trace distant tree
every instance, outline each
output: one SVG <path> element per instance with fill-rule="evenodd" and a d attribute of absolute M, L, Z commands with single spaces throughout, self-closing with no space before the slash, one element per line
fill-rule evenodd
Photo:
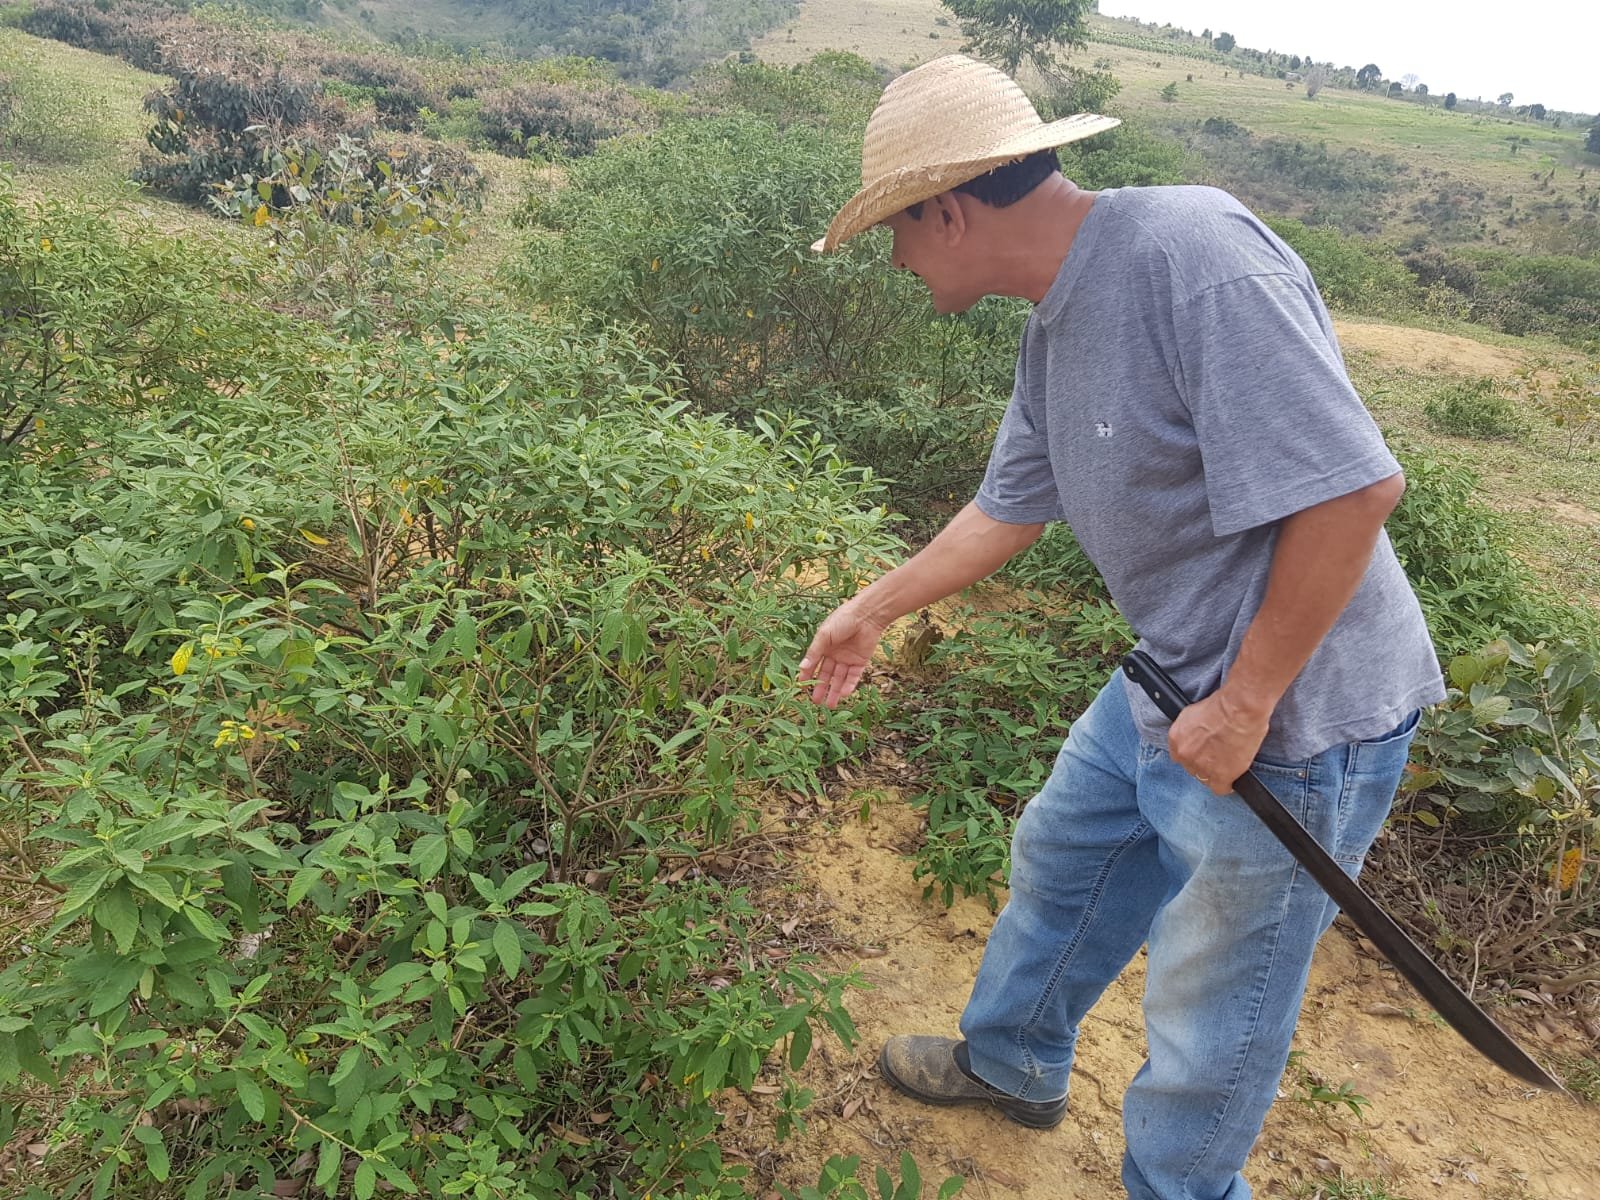
<path fill-rule="evenodd" d="M 1327 72 L 1322 66 L 1313 66 L 1307 74 L 1305 80 L 1305 91 L 1308 99 L 1313 99 L 1318 93 L 1327 81 Z"/>
<path fill-rule="evenodd" d="M 1212 43 L 1214 48 L 1223 53 L 1230 53 L 1237 45 L 1235 37 L 1230 33 L 1224 32 L 1218 35 Z"/>
<path fill-rule="evenodd" d="M 1298 54 L 1290 56 L 1289 65 L 1290 69 L 1297 71 L 1301 68 L 1302 60 Z"/>
<path fill-rule="evenodd" d="M 1547 115 L 1547 109 L 1542 103 L 1536 103 L 1528 106 L 1528 115 L 1537 121 L 1543 121 Z"/>
<path fill-rule="evenodd" d="M 1414 92 L 1421 97 L 1428 97 L 1429 91 L 1428 85 L 1420 82 L 1415 85 Z"/>
<path fill-rule="evenodd" d="M 1497 102 L 1502 109 L 1509 107 L 1514 98 L 1513 93 L 1508 91 L 1499 95 Z"/>
<path fill-rule="evenodd" d="M 1457 104 L 1457 95 L 1453 91 L 1447 93 L 1444 103 L 1444 107 L 1448 110 L 1453 110 Z"/>
<path fill-rule="evenodd" d="M 1201 39 L 1209 43 L 1212 41 L 1212 32 L 1208 27 L 1201 33 Z"/>
<path fill-rule="evenodd" d="M 1401 97 L 1404 91 L 1404 86 L 1400 81 L 1395 81 L 1390 84 L 1387 94 L 1391 98 Z"/>
<path fill-rule="evenodd" d="M 1411 72 L 1401 76 L 1401 81 L 1406 89 L 1410 89 L 1414 88 L 1420 78 L 1416 73 Z"/>
<path fill-rule="evenodd" d="M 963 48 L 1013 74 L 1024 59 L 1045 73 L 1054 74 L 1059 68 L 1057 48 L 1083 47 L 1087 40 L 1086 16 L 1091 0 L 942 0 L 944 6 L 955 16 L 966 42 Z"/>
<path fill-rule="evenodd" d="M 1382 76 L 1381 69 L 1374 63 L 1368 63 L 1359 70 L 1356 75 L 1357 86 L 1363 89 L 1369 89 L 1375 86 Z"/>
<path fill-rule="evenodd" d="M 1600 155 L 1600 119 L 1588 129 L 1584 148 L 1590 153 Z"/>

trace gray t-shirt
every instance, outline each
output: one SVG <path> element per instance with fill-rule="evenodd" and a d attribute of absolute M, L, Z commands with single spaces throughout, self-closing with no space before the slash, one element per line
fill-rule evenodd
<path fill-rule="evenodd" d="M 1328 315 L 1304 262 L 1242 205 L 1222 191 L 1200 186 L 1103 190 L 1084 220 L 1054 284 L 1028 320 L 1020 348 L 1013 398 L 1001 424 L 976 504 L 991 518 L 1013 524 L 1066 519 L 1145 649 L 1193 696 L 1205 696 L 1220 684 L 1264 595 L 1278 524 L 1286 516 L 1392 476 L 1400 469 L 1347 377 Z M 1444 698 L 1441 671 L 1420 608 L 1386 535 L 1381 535 L 1358 591 L 1277 706 L 1261 754 L 1270 760 L 1297 761 L 1341 743 L 1379 736 L 1414 710 Z M 1138 687 L 1129 683 L 1130 699 L 1142 738 L 1164 746 L 1167 722 Z"/>

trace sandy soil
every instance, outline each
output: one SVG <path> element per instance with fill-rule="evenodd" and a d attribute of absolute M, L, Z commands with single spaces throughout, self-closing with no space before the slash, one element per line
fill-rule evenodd
<path fill-rule="evenodd" d="M 1334 323 L 1342 349 L 1365 351 L 1413 369 L 1432 370 L 1447 374 L 1510 377 L 1523 363 L 1523 354 L 1515 349 L 1494 346 L 1462 336 L 1428 330 L 1338 318 Z"/>
<path fill-rule="evenodd" d="M 921 837 L 921 815 L 894 798 L 875 802 L 864 824 L 851 806 L 840 808 L 837 827 L 819 835 L 799 869 L 809 889 L 794 900 L 859 949 L 829 965 L 859 964 L 872 989 L 852 994 L 849 1006 L 863 1038 L 852 1053 L 820 1040 L 805 1074 L 817 1097 L 807 1132 L 779 1145 L 770 1135 L 771 1098 L 731 1099 L 728 1120 L 747 1156 L 791 1186 L 815 1182 L 822 1163 L 836 1153 L 894 1167 L 903 1149 L 914 1153 L 927 1180 L 962 1173 L 968 1197 L 1079 1200 L 1120 1196 L 1120 1094 L 1144 1057 L 1140 1001 L 1144 968 L 1137 958 L 1083 1024 L 1069 1118 L 1058 1130 L 1040 1135 L 982 1110 L 925 1108 L 893 1092 L 876 1077 L 875 1056 L 885 1037 L 904 1032 L 954 1033 L 993 917 L 979 900 L 959 901 L 950 911 L 923 899 L 907 858 Z M 1341 1176 L 1382 1183 L 1393 1200 L 1593 1200 L 1600 1195 L 1600 1108 L 1531 1092 L 1482 1060 L 1366 951 L 1356 936 L 1336 926 L 1321 945 L 1296 1043 L 1305 1067 L 1334 1089 L 1345 1082 L 1372 1102 L 1358 1119 L 1345 1108 L 1307 1104 L 1293 1066 L 1246 1172 L 1259 1195 L 1313 1197 L 1317 1181 Z M 1577 1048 L 1549 1029 L 1518 1031 L 1536 1054 Z"/>

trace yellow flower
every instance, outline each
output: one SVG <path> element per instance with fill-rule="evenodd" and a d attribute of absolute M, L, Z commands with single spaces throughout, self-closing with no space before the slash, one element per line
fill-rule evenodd
<path fill-rule="evenodd" d="M 260 227 L 266 225 L 270 218 L 269 208 L 264 204 L 260 204 L 256 209 L 253 216 L 253 222 L 256 227 Z"/>
<path fill-rule="evenodd" d="M 699 554 L 703 562 L 709 562 L 711 558 L 711 554 L 709 550 L 704 544 L 699 547 Z"/>
<path fill-rule="evenodd" d="M 40 242 L 40 247 L 45 252 L 49 252 L 53 251 L 53 240 L 48 237 L 41 237 Z"/>
<path fill-rule="evenodd" d="M 406 527 L 412 527 L 414 523 L 414 517 L 408 509 L 402 509 L 401 516 L 402 524 Z"/>
<path fill-rule="evenodd" d="M 652 260 L 650 265 L 650 269 L 653 273 L 659 271 L 661 264 L 661 259 L 657 257 Z"/>
<path fill-rule="evenodd" d="M 1571 890 L 1577 881 L 1583 860 L 1583 850 L 1576 847 L 1566 851 L 1558 863 L 1552 868 L 1551 879 L 1552 885 L 1562 892 Z"/>
<path fill-rule="evenodd" d="M 252 519 L 248 517 L 241 518 L 241 526 L 247 530 L 254 530 L 255 524 Z"/>
<path fill-rule="evenodd" d="M 746 315 L 748 319 L 754 319 L 755 315 L 753 308 L 746 308 Z"/>
<path fill-rule="evenodd" d="M 755 521 L 752 513 L 747 510 L 744 514 L 744 526 L 746 530 L 753 530 L 755 525 Z"/>

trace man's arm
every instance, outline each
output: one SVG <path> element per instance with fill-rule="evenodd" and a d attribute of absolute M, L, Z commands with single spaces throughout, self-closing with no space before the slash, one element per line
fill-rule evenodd
<path fill-rule="evenodd" d="M 815 680 L 813 699 L 832 708 L 852 692 L 888 626 L 899 618 L 953 594 L 986 577 L 1038 539 L 1045 526 L 1041 523 L 1017 525 L 995 521 L 969 502 L 922 551 L 899 567 L 885 574 L 840 607 L 823 622 L 801 662 L 798 678 L 802 681 Z"/>
<path fill-rule="evenodd" d="M 1281 523 L 1263 603 L 1245 634 L 1238 655 L 1217 692 L 1185 709 L 1168 734 L 1170 756 L 1218 795 L 1227 794 L 1259 750 L 1276 705 L 1354 595 L 1368 567 L 1379 532 L 1404 491 L 1404 476 L 1398 473 L 1366 487 L 1291 515 Z"/>

